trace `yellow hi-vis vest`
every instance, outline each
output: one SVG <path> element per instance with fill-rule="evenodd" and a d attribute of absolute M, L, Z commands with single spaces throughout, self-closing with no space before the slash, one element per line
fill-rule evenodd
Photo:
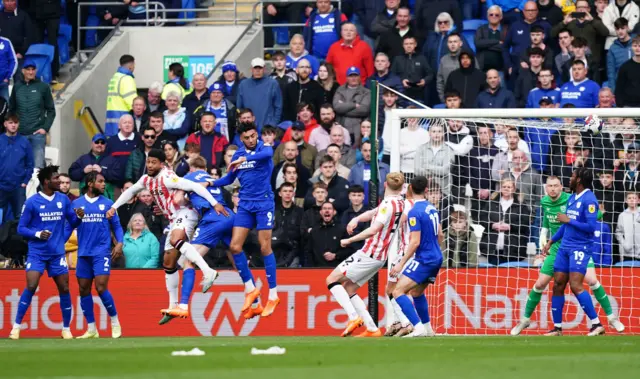
<path fill-rule="evenodd" d="M 106 113 L 105 132 L 109 137 L 118 133 L 118 123 L 121 116 L 128 113 L 132 108 L 133 101 L 137 95 L 137 90 L 135 81 L 133 77 L 119 72 L 116 72 L 111 79 L 108 86 Z"/>
<path fill-rule="evenodd" d="M 173 91 L 178 93 L 181 95 L 181 99 L 184 100 L 184 97 L 192 92 L 193 92 L 193 88 L 191 87 L 187 90 L 184 89 L 179 83 L 175 83 L 169 82 L 170 83 L 166 83 L 163 89 L 161 96 L 162 100 L 166 100 L 168 94 Z"/>

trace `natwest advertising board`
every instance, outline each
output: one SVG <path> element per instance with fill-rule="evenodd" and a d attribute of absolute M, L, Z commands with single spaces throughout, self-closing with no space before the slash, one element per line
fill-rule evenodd
<path fill-rule="evenodd" d="M 304 336 L 339 335 L 346 325 L 347 316 L 329 294 L 325 281 L 328 269 L 304 269 L 300 270 L 280 270 L 277 275 L 281 302 L 274 315 L 268 318 L 243 319 L 240 310 L 244 297 L 241 281 L 235 272 L 224 271 L 208 294 L 194 293 L 191 302 L 191 318 L 186 320 L 174 320 L 165 326 L 159 326 L 160 310 L 168 305 L 163 272 L 159 270 L 113 270 L 109 287 L 114 297 L 125 336 L 276 336 Z M 438 333 L 461 334 L 507 334 L 520 317 L 529 291 L 537 276 L 537 270 L 519 269 L 452 269 L 441 271 L 437 283 L 428 290 L 432 324 Z M 600 280 L 607 289 L 615 308 L 620 310 L 621 319 L 627 326 L 627 333 L 640 334 L 640 269 L 600 269 Z M 23 322 L 22 337 L 58 337 L 62 326 L 58 298 L 55 286 L 50 279 L 43 277 L 42 283 Z M 24 271 L 4 270 L 0 272 L 0 333 L 8 334 L 14 319 L 20 294 L 24 286 Z M 566 332 L 585 333 L 585 316 L 572 295 L 568 295 L 564 326 Z M 526 333 L 537 334 L 550 329 L 550 293 L 547 292 L 533 318 L 535 324 Z M 80 310 L 77 284 L 72 276 L 71 287 L 74 310 L 71 328 L 78 336 L 86 326 Z M 109 319 L 97 296 L 94 296 L 97 326 L 106 337 L 109 333 Z M 263 271 L 255 270 L 258 287 L 267 282 Z M 380 294 L 384 293 L 386 274 L 383 270 L 380 276 Z M 381 323 L 385 316 L 383 296 L 379 296 Z M 364 299 L 367 295 L 366 288 L 359 293 Z M 268 293 L 264 284 L 263 294 Z"/>

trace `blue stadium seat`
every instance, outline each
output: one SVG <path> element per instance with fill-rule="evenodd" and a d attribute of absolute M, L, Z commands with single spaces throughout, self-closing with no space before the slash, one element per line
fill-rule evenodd
<path fill-rule="evenodd" d="M 439 104 L 437 104 L 432 107 L 435 109 L 445 109 L 446 107 L 447 106 L 443 103 Z"/>
<path fill-rule="evenodd" d="M 25 59 L 29 58 L 33 59 L 36 65 L 37 72 L 36 76 L 46 83 L 50 83 L 52 79 L 51 64 L 53 60 L 55 48 L 51 45 L 47 44 L 32 44 L 29 48 L 25 55 Z"/>
<path fill-rule="evenodd" d="M 474 40 L 475 34 L 475 30 L 463 30 L 462 35 L 464 38 L 468 46 L 473 52 L 474 54 L 476 53 L 476 49 Z"/>
<path fill-rule="evenodd" d="M 622 261 L 624 262 L 619 262 L 614 265 L 617 267 L 640 267 L 640 261 Z"/>
<path fill-rule="evenodd" d="M 529 263 L 526 261 L 517 261 L 515 262 L 506 262 L 499 265 L 497 266 L 499 267 L 503 267 L 510 268 L 508 267 L 515 268 L 527 268 L 531 267 Z"/>
<path fill-rule="evenodd" d="M 0 208 L 0 225 L 2 225 L 3 221 L 3 209 Z"/>
<path fill-rule="evenodd" d="M 604 81 L 602 85 L 602 88 L 610 88 L 608 84 L 608 81 Z"/>
<path fill-rule="evenodd" d="M 284 131 L 288 130 L 292 125 L 292 122 L 290 121 L 284 121 L 278 124 L 278 128 L 279 128 Z"/>
<path fill-rule="evenodd" d="M 288 27 L 274 27 L 272 32 L 276 33 L 275 34 L 275 43 L 281 45 L 289 45 L 289 31 Z"/>
<path fill-rule="evenodd" d="M 69 44 L 71 43 L 72 35 L 72 26 L 68 24 L 61 24 L 59 28 L 58 38 L 57 43 L 58 41 L 58 49 L 59 55 L 60 65 L 64 65 L 65 63 L 69 61 L 70 57 Z"/>
<path fill-rule="evenodd" d="M 481 262 L 482 263 L 478 263 L 477 267 L 480 268 L 490 268 L 495 267 L 495 266 L 489 263 Z"/>
<path fill-rule="evenodd" d="M 477 30 L 480 26 L 487 24 L 488 24 L 488 21 L 483 19 L 473 19 L 469 20 L 463 20 L 463 31 L 473 31 Z"/>

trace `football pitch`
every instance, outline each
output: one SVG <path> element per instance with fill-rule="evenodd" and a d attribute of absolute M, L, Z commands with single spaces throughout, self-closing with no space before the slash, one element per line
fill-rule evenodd
<path fill-rule="evenodd" d="M 404 379 L 423 378 L 523 379 L 564 378 L 640 378 L 640 337 L 628 336 L 580 337 L 524 337 L 443 337 L 412 339 L 383 338 L 373 339 L 326 337 L 260 337 L 134 338 L 86 340 L 30 339 L 0 341 L 0 377 L 85 377 L 152 378 L 252 378 L 269 379 L 297 378 L 301 379 L 364 378 Z M 265 349 L 272 346 L 286 347 L 286 354 L 277 356 L 251 356 L 251 347 Z M 171 352 L 177 350 L 191 350 L 194 346 L 206 352 L 205 356 L 172 357 Z"/>

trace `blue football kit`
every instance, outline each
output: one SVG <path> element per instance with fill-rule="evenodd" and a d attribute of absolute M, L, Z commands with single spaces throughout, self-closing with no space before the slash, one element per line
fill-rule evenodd
<path fill-rule="evenodd" d="M 442 263 L 443 259 L 442 253 L 438 241 L 438 234 L 440 221 L 437 209 L 432 204 L 425 200 L 417 200 L 408 214 L 408 219 L 410 232 L 420 232 L 420 244 L 415 253 L 413 259 L 408 262 L 402 274 L 418 284 L 429 284 L 434 283 Z"/>

